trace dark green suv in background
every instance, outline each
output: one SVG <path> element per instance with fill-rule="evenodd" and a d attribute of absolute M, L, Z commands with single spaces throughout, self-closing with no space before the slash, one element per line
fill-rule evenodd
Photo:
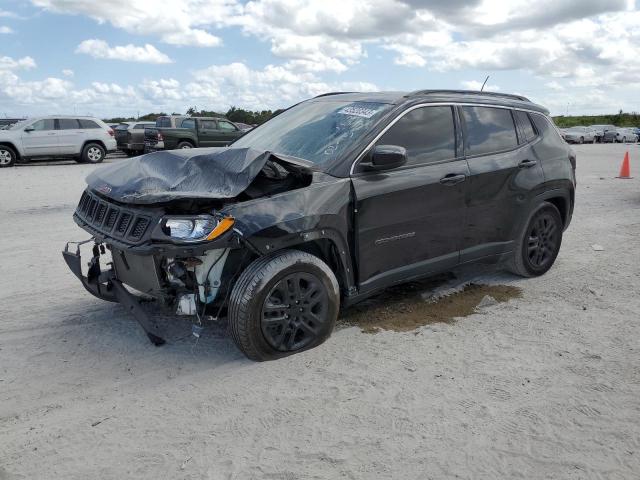
<path fill-rule="evenodd" d="M 180 119 L 176 119 L 175 126 L 163 127 L 160 118 L 155 127 L 145 128 L 145 151 L 185 149 L 200 147 L 220 147 L 228 145 L 245 133 L 232 122 L 224 118 L 202 117 L 186 117 Z"/>

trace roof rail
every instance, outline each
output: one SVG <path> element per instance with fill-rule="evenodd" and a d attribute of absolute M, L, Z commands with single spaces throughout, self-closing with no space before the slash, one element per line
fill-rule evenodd
<path fill-rule="evenodd" d="M 340 91 L 336 92 L 330 92 L 318 95 L 312 98 L 318 98 L 322 97 L 335 95 L 352 93 L 356 93 L 357 92 Z"/>
<path fill-rule="evenodd" d="M 526 97 L 518 95 L 501 93 L 495 92 L 475 91 L 471 90 L 418 90 L 412 92 L 407 95 L 409 97 L 433 94 L 463 94 L 485 96 L 490 96 L 508 98 L 523 101 L 530 102 L 530 100 Z"/>

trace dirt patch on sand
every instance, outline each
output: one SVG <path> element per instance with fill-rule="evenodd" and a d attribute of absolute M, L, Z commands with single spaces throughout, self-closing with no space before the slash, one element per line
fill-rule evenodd
<path fill-rule="evenodd" d="M 454 323 L 456 318 L 465 317 L 477 312 L 478 307 L 485 297 L 490 297 L 489 303 L 502 303 L 514 298 L 521 298 L 522 291 L 518 287 L 503 285 L 486 285 L 470 284 L 451 294 L 430 299 L 424 289 L 424 284 L 411 284 L 407 286 L 394 288 L 381 294 L 366 302 L 354 306 L 344 312 L 341 317 L 341 321 L 347 325 L 360 327 L 364 333 L 375 333 L 381 330 L 389 330 L 401 332 L 411 331 L 421 326 L 434 323 Z"/>

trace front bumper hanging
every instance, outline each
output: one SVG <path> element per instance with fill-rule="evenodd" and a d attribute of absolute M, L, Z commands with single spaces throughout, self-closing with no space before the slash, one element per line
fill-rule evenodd
<path fill-rule="evenodd" d="M 120 303 L 130 311 L 143 329 L 152 343 L 157 346 L 163 345 L 165 341 L 161 333 L 161 329 L 155 321 L 151 319 L 141 306 L 138 298 L 130 293 L 117 278 L 113 269 L 102 271 L 100 264 L 100 256 L 105 249 L 96 242 L 93 247 L 93 255 L 88 267 L 87 277 L 82 274 L 82 260 L 79 246 L 96 240 L 92 239 L 82 242 L 68 242 L 62 254 L 65 261 L 70 269 L 78 278 L 86 290 L 98 298 L 107 301 Z M 70 244 L 76 244 L 75 253 L 69 250 Z"/>

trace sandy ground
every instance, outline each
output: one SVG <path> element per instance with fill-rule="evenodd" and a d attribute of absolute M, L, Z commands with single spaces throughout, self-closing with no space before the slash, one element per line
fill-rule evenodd
<path fill-rule="evenodd" d="M 70 164 L 32 165 L 0 170 L 0 480 L 11 479 L 389 479 L 638 479 L 640 472 L 640 148 L 635 145 L 591 145 L 578 147 L 579 185 L 575 215 L 555 267 L 542 278 L 524 280 L 502 273 L 459 272 L 457 278 L 518 287 L 522 295 L 454 322 L 430 324 L 409 332 L 363 333 L 360 327 L 342 324 L 327 343 L 317 349 L 279 361 L 260 364 L 249 362 L 236 350 L 222 327 L 208 328 L 197 346 L 185 320 L 162 317 L 170 331 L 170 344 L 155 349 L 122 307 L 92 298 L 66 268 L 59 253 L 65 241 L 86 238 L 70 218 L 84 185 L 83 178 L 94 166 Z M 622 181 L 613 178 L 628 147 L 637 179 Z M 594 252 L 592 244 L 602 244 L 604 251 Z"/>

